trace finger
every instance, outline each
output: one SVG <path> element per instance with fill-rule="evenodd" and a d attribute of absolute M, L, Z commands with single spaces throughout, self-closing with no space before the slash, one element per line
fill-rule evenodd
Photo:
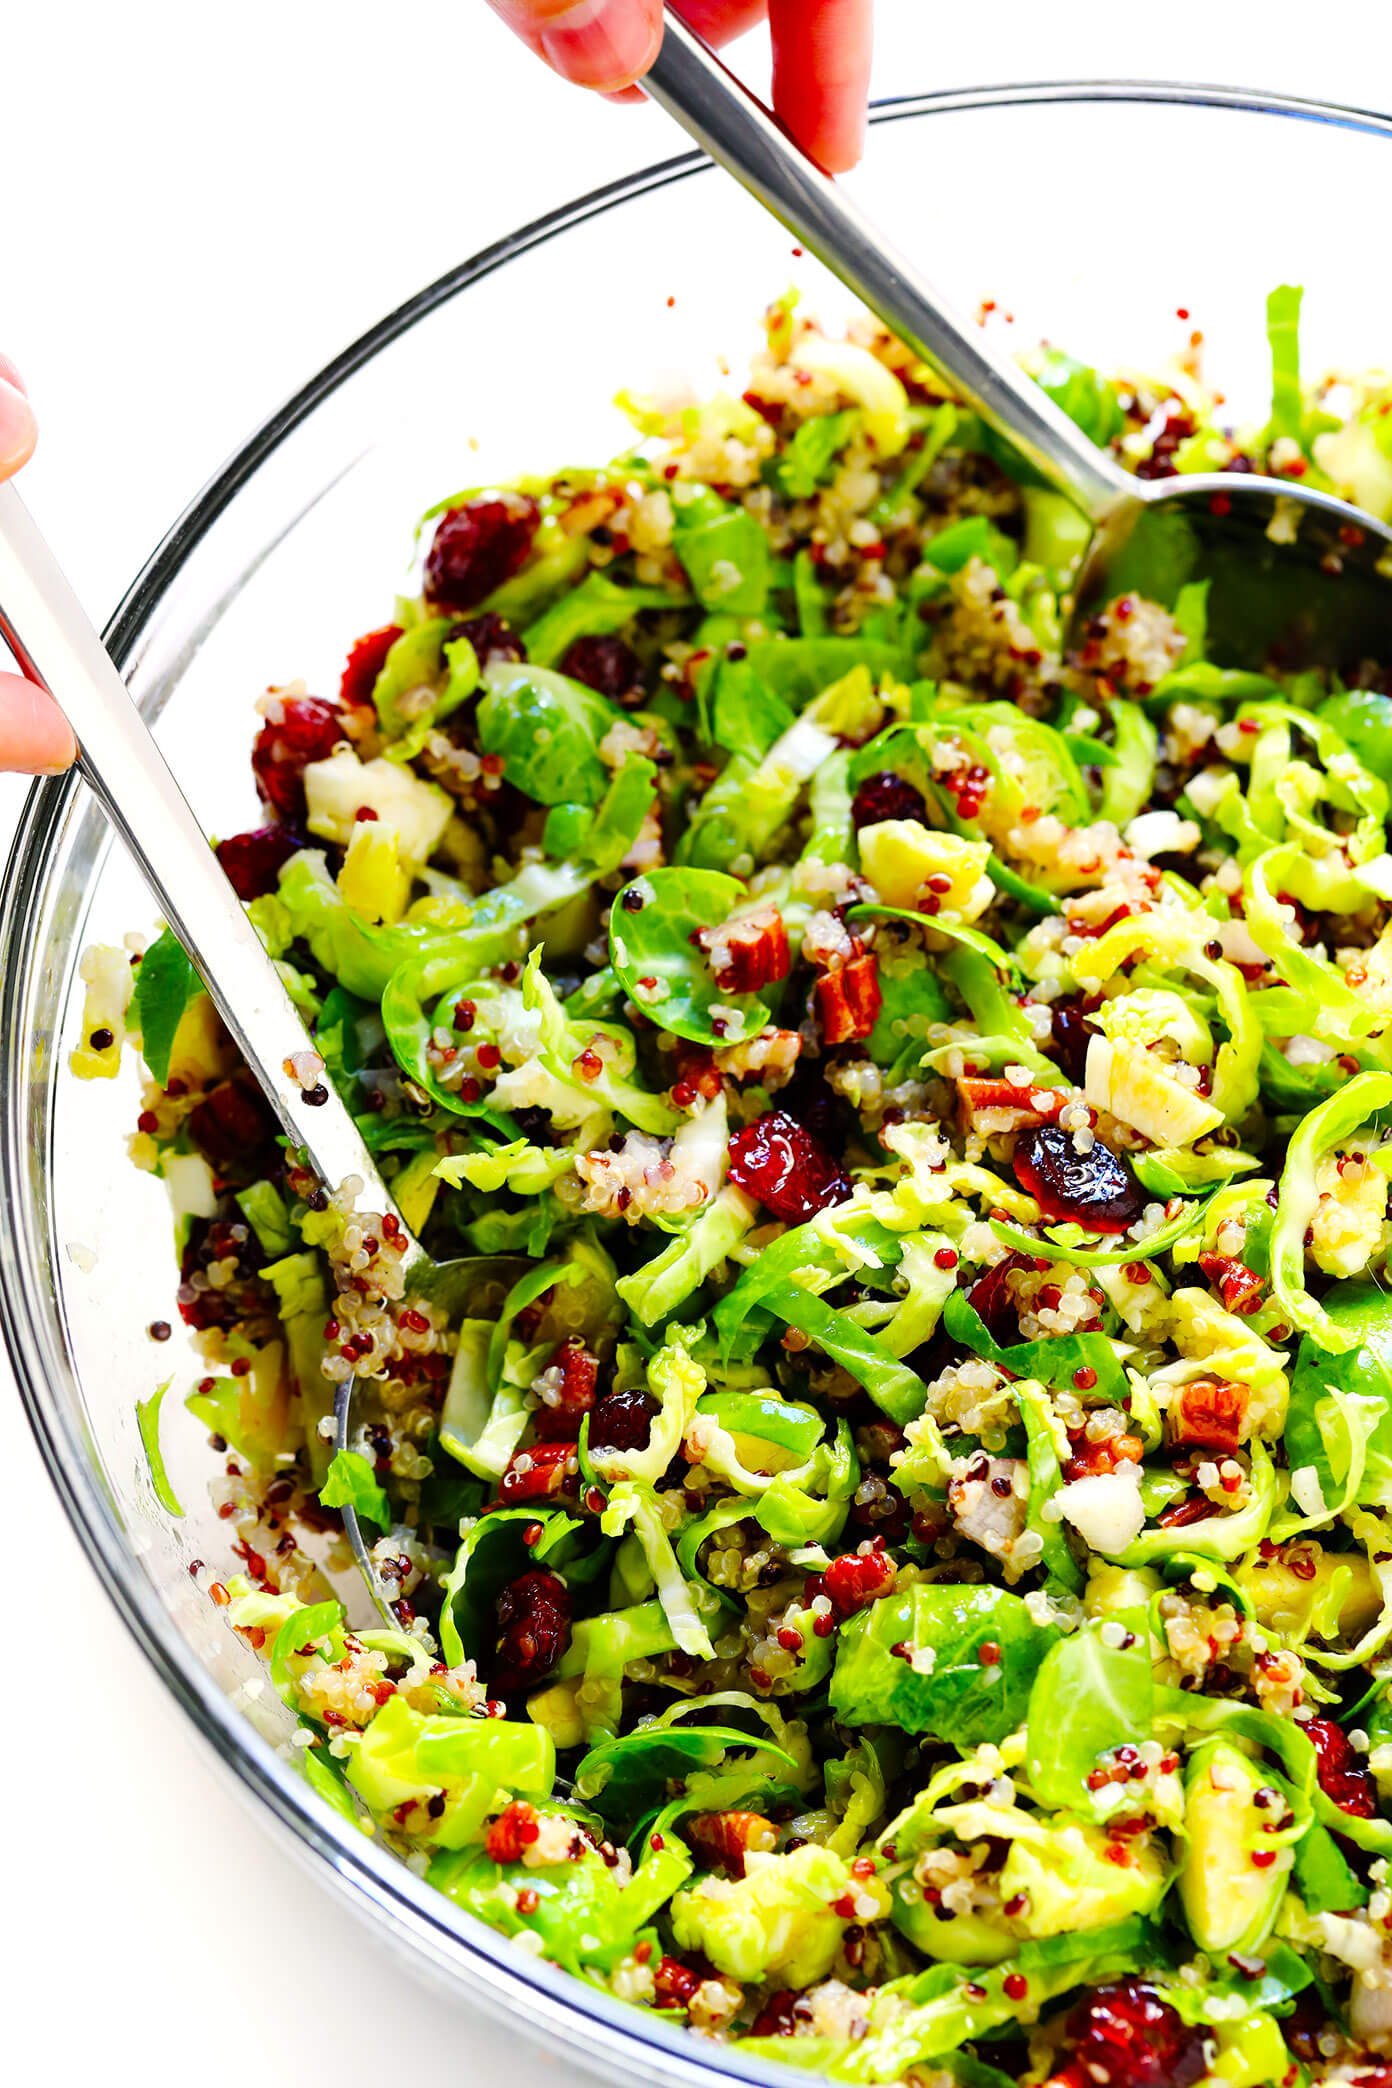
<path fill-rule="evenodd" d="M 714 46 L 719 46 L 742 34 L 764 19 L 768 11 L 768 0 L 677 0 L 676 12 L 707 42 Z"/>
<path fill-rule="evenodd" d="M 872 0 L 768 0 L 773 44 L 773 92 L 776 112 L 804 148 L 828 171 L 841 172 L 855 165 L 863 150 L 872 45 Z"/>
<path fill-rule="evenodd" d="M 488 0 L 496 13 L 552 68 L 573 83 L 610 93 L 633 83 L 650 67 L 662 40 L 662 0 Z"/>
<path fill-rule="evenodd" d="M 27 461 L 35 446 L 36 426 L 32 409 L 19 381 L 18 373 L 6 358 L 0 356 L 0 480 L 9 477 Z"/>
<path fill-rule="evenodd" d="M 48 693 L 20 676 L 0 673 L 0 770 L 40 775 L 58 774 L 68 768 L 76 757 L 77 747 L 71 728 Z"/>

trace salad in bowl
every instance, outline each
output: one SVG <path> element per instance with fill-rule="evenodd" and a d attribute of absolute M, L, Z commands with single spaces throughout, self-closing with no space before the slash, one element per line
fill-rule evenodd
<path fill-rule="evenodd" d="M 1392 1156 L 1392 682 L 1376 659 L 1352 676 L 1210 658 L 1204 580 L 1111 601 L 1067 654 L 1060 635 L 1087 526 L 896 341 L 871 325 L 832 340 L 787 297 L 775 305 L 739 396 L 627 398 L 634 444 L 610 464 L 452 494 L 423 520 L 419 590 L 353 642 L 337 694 L 271 688 L 251 751 L 266 824 L 216 845 L 315 1040 L 298 1080 L 345 1096 L 407 1222 L 439 1256 L 470 1256 L 473 1298 L 461 1319 L 406 1294 L 403 1229 L 288 1153 L 177 941 L 89 952 L 79 1075 L 109 1077 L 135 1045 L 146 1072 L 131 1158 L 167 1179 L 178 1212 L 179 1306 L 204 1365 L 176 1394 L 208 1436 L 230 1554 L 198 1578 L 295 1716 L 290 1751 L 319 1795 L 518 1948 L 744 2053 L 844 2081 L 1166 2088 L 1392 2082 L 1392 1309 L 1384 1285 Z M 1391 390 L 1381 377 L 1301 382 L 1295 289 L 1272 293 L 1273 410 L 1260 429 L 1228 429 L 1191 353 L 1165 375 L 1105 374 L 1044 348 L 1029 368 L 1077 423 L 1140 474 L 1270 470 L 1392 512 Z M 342 1530 L 352 1509 L 395 1622 L 371 1625 Z M 167 1385 L 140 1412 L 157 1491 L 177 1514 L 160 1449 Z M 334 1394 L 353 1380 L 352 1440 L 334 1449 Z"/>

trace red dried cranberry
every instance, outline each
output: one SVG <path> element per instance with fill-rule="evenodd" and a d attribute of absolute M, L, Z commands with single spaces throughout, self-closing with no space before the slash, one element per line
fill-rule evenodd
<path fill-rule="evenodd" d="M 286 819 L 301 817 L 305 808 L 303 776 L 307 765 L 327 758 L 344 736 L 342 716 L 337 707 L 319 698 L 284 698 L 279 722 L 267 722 L 258 735 L 252 751 L 252 766 L 262 798 Z"/>
<path fill-rule="evenodd" d="M 305 836 L 295 826 L 275 824 L 229 837 L 216 845 L 218 860 L 239 898 L 249 902 L 275 890 L 282 865 L 306 843 Z"/>
<path fill-rule="evenodd" d="M 813 1061 L 799 1058 L 790 1081 L 779 1092 L 779 1108 L 804 1126 L 819 1143 L 829 1149 L 837 1143 L 840 1132 L 838 1099 Z"/>
<path fill-rule="evenodd" d="M 537 1443 L 530 1448 L 516 1453 L 499 1481 L 499 1500 L 507 1506 L 535 1499 L 544 1499 L 565 1493 L 576 1493 L 578 1486 L 578 1467 L 575 1463 L 577 1445 L 575 1439 Z"/>
<path fill-rule="evenodd" d="M 1341 1810 L 1361 1818 L 1375 1818 L 1377 1808 L 1375 1788 L 1370 1774 L 1357 1757 L 1345 1731 L 1330 1718 L 1316 1717 L 1306 1722 L 1302 1729 L 1316 1749 L 1318 1781 L 1323 1792 Z"/>
<path fill-rule="evenodd" d="M 622 637 L 611 635 L 578 637 L 566 650 L 559 663 L 560 671 L 614 701 L 619 701 L 641 688 L 641 667 L 637 655 Z"/>
<path fill-rule="evenodd" d="M 258 1086 L 247 1076 L 240 1074 L 214 1087 L 189 1115 L 188 1128 L 193 1141 L 220 1172 L 254 1163 L 259 1151 L 273 1139 L 278 1125 Z"/>
<path fill-rule="evenodd" d="M 851 1182 L 841 1167 L 796 1120 L 780 1109 L 766 1112 L 753 1123 L 735 1133 L 729 1144 L 729 1174 L 736 1184 L 763 1204 L 774 1216 L 789 1222 L 803 1222 L 819 1211 L 847 1200 L 851 1193 Z"/>
<path fill-rule="evenodd" d="M 869 775 L 856 791 L 852 805 L 852 818 L 856 828 L 891 820 L 926 820 L 927 807 L 923 794 L 909 781 L 890 771 Z"/>
<path fill-rule="evenodd" d="M 274 1293 L 254 1274 L 257 1263 L 249 1258 L 252 1251 L 263 1260 L 250 1238 L 236 1239 L 230 1222 L 223 1219 L 192 1218 L 181 1258 L 178 1300 L 181 1319 L 198 1332 L 215 1327 L 227 1327 L 274 1312 Z M 223 1276 L 231 1265 L 231 1280 L 214 1285 L 204 1281 L 206 1270 L 216 1262 Z"/>
<path fill-rule="evenodd" d="M 662 1956 L 654 1975 L 654 2005 L 659 2008 L 686 2008 L 701 1983 L 700 1975 L 685 1965 L 669 1956 Z"/>
<path fill-rule="evenodd" d="M 1195 423 L 1188 411 L 1182 409 L 1177 412 L 1167 412 L 1162 428 L 1154 440 L 1150 456 L 1135 466 L 1136 477 L 1151 480 L 1175 475 L 1178 469 L 1174 459 L 1177 448 L 1195 432 Z"/>
<path fill-rule="evenodd" d="M 350 650 L 340 683 L 340 700 L 345 707 L 371 707 L 376 682 L 389 652 L 399 637 L 403 635 L 401 626 L 392 624 L 369 633 L 356 640 Z"/>
<path fill-rule="evenodd" d="M 863 1465 L 863 1477 L 880 1481 L 880 1488 L 868 1501 L 854 1500 L 849 1520 L 859 1529 L 892 1545 L 906 1542 L 913 1519 L 909 1502 L 893 1483 L 887 1466 L 872 1464 Z"/>
<path fill-rule="evenodd" d="M 1205 2075 L 1207 2034 L 1202 2027 L 1186 2025 L 1178 2013 L 1153 1986 L 1132 1977 L 1085 1994 L 1068 2015 L 1065 2033 L 1073 2045 L 1073 2057 L 1084 2077 L 1096 2082 L 1099 2088 L 1190 2088 Z"/>
<path fill-rule="evenodd" d="M 596 1404 L 591 1419 L 588 1440 L 591 1451 L 638 1453 L 649 1445 L 652 1422 L 658 1411 L 658 1404 L 649 1393 L 637 1387 L 611 1391 Z"/>
<path fill-rule="evenodd" d="M 794 1990 L 781 1990 L 770 1997 L 754 2020 L 750 2034 L 754 2037 L 793 2036 L 796 2026 L 795 2007 L 799 1996 Z"/>
<path fill-rule="evenodd" d="M 520 570 L 527 558 L 540 522 L 540 508 L 530 496 L 510 492 L 479 497 L 446 511 L 438 523 L 424 566 L 424 592 L 435 606 L 447 610 L 470 610 Z"/>
<path fill-rule="evenodd" d="M 520 1861 L 526 1848 L 539 1839 L 540 1827 L 535 1808 L 524 1800 L 513 1800 L 489 1826 L 485 1841 L 486 1852 L 490 1859 L 499 1864 L 514 1863 Z"/>
<path fill-rule="evenodd" d="M 995 1341 L 1005 1346 L 1018 1341 L 1020 1333 L 1018 1310 L 1007 1279 L 1013 1271 L 1031 1269 L 1033 1265 L 1030 1257 L 1013 1252 L 991 1267 L 977 1280 L 968 1293 L 968 1301 L 982 1320 Z"/>
<path fill-rule="evenodd" d="M 856 1552 L 839 1556 L 831 1560 L 823 1575 L 824 1589 L 839 1617 L 847 1618 L 889 1592 L 896 1579 L 895 1562 L 883 1550 L 864 1553 Z"/>
<path fill-rule="evenodd" d="M 551 1671 L 569 1644 L 572 1609 L 571 1596 L 564 1582 L 554 1573 L 534 1567 L 504 1588 L 498 1599 L 496 1613 L 499 1634 L 491 1686 L 504 1696 L 530 1687 Z"/>
<path fill-rule="evenodd" d="M 1086 1019 L 1090 1004 L 1079 995 L 1053 1002 L 1051 1013 L 1051 1055 L 1062 1070 L 1076 1086 L 1084 1083 L 1088 1047 L 1094 1032 Z"/>
<path fill-rule="evenodd" d="M 1136 1221 L 1145 1207 L 1146 1197 L 1128 1164 L 1097 1138 L 1088 1152 L 1078 1152 L 1071 1133 L 1053 1124 L 1025 1131 L 1016 1142 L 1013 1164 L 1019 1184 L 1037 1201 L 1046 1220 L 1072 1221 L 1096 1231 L 1120 1233 Z"/>
<path fill-rule="evenodd" d="M 560 1343 L 552 1353 L 547 1369 L 559 1372 L 560 1379 L 554 1404 L 544 1402 L 538 1406 L 534 1417 L 536 1434 L 542 1440 L 576 1442 L 581 1418 L 593 1408 L 599 1367 L 598 1359 L 586 1349 L 582 1340 L 577 1335 Z"/>
<path fill-rule="evenodd" d="M 524 661 L 527 657 L 525 644 L 504 617 L 494 612 L 487 612 L 478 616 L 456 622 L 449 630 L 446 640 L 467 639 L 472 646 L 480 666 L 496 661 Z"/>

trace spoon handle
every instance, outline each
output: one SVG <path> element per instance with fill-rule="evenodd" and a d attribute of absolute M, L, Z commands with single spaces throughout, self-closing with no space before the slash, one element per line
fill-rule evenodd
<path fill-rule="evenodd" d="M 0 485 L 0 630 L 24 672 L 53 693 L 78 738 L 81 772 L 126 845 L 166 917 L 193 960 L 242 1056 L 259 1081 L 292 1144 L 304 1148 L 315 1171 L 330 1191 L 355 1174 L 362 1181 L 364 1208 L 396 1211 L 357 1126 L 328 1079 L 318 1085 L 326 1099 L 311 1105 L 286 1063 L 314 1048 L 298 1012 L 108 653 L 14 487 Z"/>
<path fill-rule="evenodd" d="M 960 315 L 887 240 L 845 192 L 796 145 L 769 110 L 737 80 L 697 34 L 669 6 L 659 55 L 642 84 L 647 94 L 687 130 L 708 155 L 733 176 L 995 429 L 1009 440 L 1049 483 L 1096 520 L 1122 495 L 1135 491 L 1125 473 L 1094 445 L 1010 357 L 993 353 L 983 329 Z"/>

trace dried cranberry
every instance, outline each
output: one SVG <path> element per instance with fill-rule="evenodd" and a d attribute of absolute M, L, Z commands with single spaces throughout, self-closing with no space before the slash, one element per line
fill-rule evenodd
<path fill-rule="evenodd" d="M 991 1267 L 977 1280 L 968 1293 L 968 1300 L 994 1339 L 1003 1346 L 1018 1341 L 1020 1332 L 1018 1310 L 1008 1280 L 1013 1271 L 1032 1269 L 1032 1258 L 1013 1252 Z"/>
<path fill-rule="evenodd" d="M 780 1990 L 767 2000 L 754 2020 L 750 2034 L 754 2037 L 793 2036 L 796 2026 L 795 2008 L 799 1997 L 795 1990 Z"/>
<path fill-rule="evenodd" d="M 1034 1197 L 1047 1221 L 1074 1221 L 1092 1230 L 1113 1233 L 1123 1232 L 1142 1214 L 1146 1199 L 1128 1164 L 1097 1138 L 1088 1152 L 1078 1152 L 1071 1133 L 1054 1124 L 1023 1132 L 1016 1144 L 1013 1165 L 1021 1186 Z"/>
<path fill-rule="evenodd" d="M 596 1404 L 591 1418 L 588 1441 L 591 1450 L 608 1452 L 638 1452 L 648 1447 L 652 1422 L 658 1411 L 658 1404 L 649 1393 L 637 1387 L 610 1392 Z"/>
<path fill-rule="evenodd" d="M 840 1133 L 840 1111 L 837 1098 L 814 1062 L 800 1058 L 789 1081 L 779 1092 L 779 1106 L 783 1113 L 795 1119 L 822 1145 L 829 1148 L 836 1144 Z"/>
<path fill-rule="evenodd" d="M 1136 477 L 1151 480 L 1175 475 L 1178 469 L 1173 457 L 1177 448 L 1196 431 L 1194 420 L 1187 410 L 1167 411 L 1161 430 L 1155 438 L 1150 455 L 1135 466 Z"/>
<path fill-rule="evenodd" d="M 565 1583 L 554 1573 L 537 1567 L 526 1572 L 503 1589 L 497 1603 L 496 1615 L 499 1633 L 491 1686 L 504 1696 L 530 1687 L 551 1671 L 570 1642 L 571 1598 Z"/>
<path fill-rule="evenodd" d="M 538 1407 L 534 1416 L 536 1433 L 541 1440 L 575 1442 L 582 1417 L 593 1408 L 599 1367 L 598 1359 L 586 1349 L 582 1340 L 577 1335 L 560 1343 L 551 1355 L 548 1370 L 560 1373 L 554 1404 L 544 1400 Z"/>
<path fill-rule="evenodd" d="M 824 1589 L 839 1617 L 846 1619 L 890 1591 L 896 1579 L 896 1563 L 883 1551 L 845 1554 L 832 1559 L 823 1574 Z"/>
<path fill-rule="evenodd" d="M 888 1544 L 902 1544 L 907 1538 L 914 1519 L 907 1497 L 892 1483 L 887 1467 L 863 1466 L 863 1481 L 850 1512 L 850 1522 Z M 859 1496 L 866 1491 L 865 1480 L 879 1481 L 878 1487 L 863 1500 Z"/>
<path fill-rule="evenodd" d="M 1374 1818 L 1377 1810 L 1375 1789 L 1369 1772 L 1360 1763 L 1345 1732 L 1331 1719 L 1318 1716 L 1304 1723 L 1303 1730 L 1316 1749 L 1318 1779 L 1321 1789 L 1341 1810 L 1361 1818 Z"/>
<path fill-rule="evenodd" d="M 241 1073 L 213 1088 L 191 1112 L 187 1124 L 193 1141 L 220 1172 L 254 1165 L 258 1153 L 274 1139 L 278 1124 L 258 1086 L 247 1076 Z"/>
<path fill-rule="evenodd" d="M 578 1489 L 577 1442 L 572 1439 L 538 1443 L 515 1454 L 499 1481 L 499 1500 L 507 1506 L 535 1499 L 546 1499 L 565 1493 L 574 1494 Z"/>
<path fill-rule="evenodd" d="M 1073 2057 L 1083 2075 L 1103 2088 L 1189 2088 L 1205 2075 L 1207 2034 L 1202 2027 L 1186 2025 L 1177 2011 L 1150 1984 L 1131 1978 L 1093 1990 L 1079 2001 L 1067 2017 L 1065 2035 L 1073 2044 Z"/>
<path fill-rule="evenodd" d="M 909 781 L 890 771 L 869 775 L 856 791 L 852 805 L 852 818 L 856 828 L 891 820 L 926 820 L 927 807 L 923 794 Z"/>
<path fill-rule="evenodd" d="M 803 1222 L 821 1210 L 848 1200 L 852 1187 L 845 1172 L 800 1123 L 780 1109 L 767 1112 L 732 1136 L 729 1146 L 729 1174 L 736 1184 L 763 1204 L 774 1216 L 789 1222 Z"/>
<path fill-rule="evenodd" d="M 229 1220 L 192 1218 L 180 1263 L 179 1312 L 186 1325 L 198 1331 L 216 1327 L 227 1328 L 274 1312 L 274 1295 L 254 1272 L 262 1257 L 250 1235 L 238 1240 Z M 206 1271 L 217 1263 L 220 1281 L 214 1284 L 206 1280 Z"/>
<path fill-rule="evenodd" d="M 525 644 L 505 618 L 494 612 L 487 612 L 478 616 L 457 622 L 448 630 L 447 641 L 467 638 L 481 667 L 491 661 L 514 662 L 524 661 L 527 656 Z"/>
<path fill-rule="evenodd" d="M 275 824 L 229 837 L 217 844 L 216 852 L 219 862 L 239 898 L 249 902 L 275 890 L 282 865 L 306 843 L 304 834 L 292 825 Z"/>
<path fill-rule="evenodd" d="M 265 723 L 253 746 L 252 765 L 259 790 L 265 802 L 288 820 L 302 816 L 305 806 L 303 777 L 306 766 L 327 758 L 344 736 L 342 714 L 336 706 L 317 698 L 284 698 L 279 721 Z"/>
<path fill-rule="evenodd" d="M 518 572 L 527 559 L 541 519 L 538 504 L 528 495 L 509 493 L 482 496 L 446 511 L 439 521 L 424 566 L 424 592 L 435 606 L 448 610 L 469 610 Z"/>
<path fill-rule="evenodd" d="M 701 1983 L 700 1975 L 685 1965 L 669 1956 L 662 1956 L 654 1975 L 654 2005 L 659 2008 L 686 2008 Z"/>
<path fill-rule="evenodd" d="M 392 624 L 369 633 L 356 640 L 350 650 L 340 683 L 340 700 L 345 707 L 371 707 L 376 682 L 391 648 L 402 634 L 402 626 Z"/>
<path fill-rule="evenodd" d="M 513 1800 L 489 1826 L 485 1840 L 486 1852 L 490 1859 L 500 1864 L 515 1863 L 521 1859 L 526 1848 L 539 1839 L 540 1827 L 535 1808 L 524 1800 Z"/>
<path fill-rule="evenodd" d="M 641 688 L 641 667 L 637 655 L 624 639 L 614 635 L 593 635 L 577 638 L 567 649 L 559 661 L 560 671 L 614 701 L 619 701 Z"/>
<path fill-rule="evenodd" d="M 1088 1047 L 1094 1032 L 1086 1020 L 1090 1004 L 1080 995 L 1054 1002 L 1051 1011 L 1051 1055 L 1068 1078 L 1078 1086 L 1084 1082 Z"/>

